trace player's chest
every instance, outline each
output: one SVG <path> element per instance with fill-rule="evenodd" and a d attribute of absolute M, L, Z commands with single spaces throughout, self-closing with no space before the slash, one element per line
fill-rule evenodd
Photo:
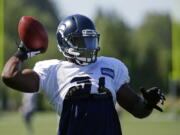
<path fill-rule="evenodd" d="M 105 83 L 103 84 L 107 87 L 112 87 L 114 81 L 115 75 L 115 73 L 113 69 L 108 67 L 92 67 L 88 68 L 62 68 L 58 70 L 57 74 L 57 78 L 59 85 L 77 84 L 88 84 L 86 83 L 93 85 L 94 87 L 98 87 L 100 83 Z M 104 82 L 102 82 L 102 77 L 103 79 Z"/>

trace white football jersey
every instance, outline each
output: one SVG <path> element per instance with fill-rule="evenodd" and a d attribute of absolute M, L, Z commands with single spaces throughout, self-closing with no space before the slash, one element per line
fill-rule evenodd
<path fill-rule="evenodd" d="M 70 62 L 53 59 L 54 60 L 47 60 L 38 62 L 35 64 L 34 71 L 39 75 L 40 79 L 39 89 L 44 92 L 48 99 L 50 104 L 52 104 L 54 108 L 60 116 L 62 110 L 63 102 L 64 99 L 66 94 L 71 87 L 81 85 L 84 90 L 88 90 L 92 93 L 98 93 L 99 83 L 99 79 L 102 77 L 106 78 L 105 79 L 105 87 L 111 91 L 113 98 L 115 104 L 116 100 L 116 93 L 119 88 L 124 84 L 129 82 L 129 78 L 128 71 L 125 65 L 120 61 L 114 58 L 104 57 L 98 57 L 96 62 L 88 65 L 86 66 L 80 66 Z M 87 88 L 87 83 L 90 84 L 90 88 L 89 85 Z"/>

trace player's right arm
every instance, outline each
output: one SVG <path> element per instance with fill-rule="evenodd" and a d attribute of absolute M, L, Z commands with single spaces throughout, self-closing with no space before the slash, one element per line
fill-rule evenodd
<path fill-rule="evenodd" d="M 19 46 L 17 51 L 14 56 L 11 57 L 6 63 L 2 72 L 2 73 L 1 77 L 4 83 L 8 86 L 16 90 L 23 92 L 37 92 L 39 88 L 39 78 L 38 74 L 34 71 L 30 69 L 22 69 L 21 67 L 21 63 L 22 65 L 23 61 L 40 53 L 42 52 L 38 51 L 30 51 L 21 41 L 21 44 Z"/>
<path fill-rule="evenodd" d="M 39 88 L 39 77 L 37 73 L 30 69 L 21 69 L 22 60 L 19 58 L 15 56 L 12 56 L 6 63 L 3 70 L 2 75 L 3 76 L 1 76 L 4 83 L 8 86 L 19 91 L 24 92 L 37 92 Z"/>

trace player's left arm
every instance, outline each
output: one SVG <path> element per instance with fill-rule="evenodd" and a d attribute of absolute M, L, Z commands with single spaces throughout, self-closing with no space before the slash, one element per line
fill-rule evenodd
<path fill-rule="evenodd" d="M 117 93 L 117 101 L 119 104 L 121 106 L 126 110 L 136 117 L 138 118 L 142 118 L 146 117 L 151 114 L 151 113 L 154 108 L 160 111 L 162 111 L 162 109 L 156 105 L 161 101 L 164 102 L 165 98 L 162 92 L 156 87 L 151 88 L 147 90 L 142 89 L 143 96 L 144 98 L 141 97 L 135 93 L 133 89 L 128 86 L 128 84 L 124 84 L 119 89 Z"/>

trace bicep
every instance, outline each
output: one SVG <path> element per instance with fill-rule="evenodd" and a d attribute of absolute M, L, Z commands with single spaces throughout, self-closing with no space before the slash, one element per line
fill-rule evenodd
<path fill-rule="evenodd" d="M 39 89 L 39 78 L 38 74 L 34 71 L 30 69 L 24 69 L 22 72 L 22 76 L 24 79 L 24 85 L 25 83 L 24 87 L 30 91 L 28 92 L 31 92 L 37 92 Z M 28 91 L 26 91 L 27 93 Z"/>
<path fill-rule="evenodd" d="M 4 82 L 7 84 L 8 84 L 8 86 L 19 91 L 24 92 L 37 92 L 39 88 L 39 78 L 38 74 L 34 71 L 30 69 L 25 69 L 18 71 L 14 77 Z"/>
<path fill-rule="evenodd" d="M 39 88 L 39 77 L 37 73 L 30 69 L 21 69 L 21 67 L 22 61 L 18 58 L 14 56 L 12 56 L 6 63 L 3 69 L 2 74 L 1 76 L 4 83 L 8 86 L 19 91 L 26 92 L 37 92 Z"/>

